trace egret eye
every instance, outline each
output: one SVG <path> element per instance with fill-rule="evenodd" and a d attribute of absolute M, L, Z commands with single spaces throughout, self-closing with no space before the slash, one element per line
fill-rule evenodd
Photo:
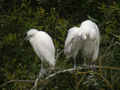
<path fill-rule="evenodd" d="M 29 38 L 33 37 L 35 35 L 31 34 L 33 35 L 29 35 Z"/>

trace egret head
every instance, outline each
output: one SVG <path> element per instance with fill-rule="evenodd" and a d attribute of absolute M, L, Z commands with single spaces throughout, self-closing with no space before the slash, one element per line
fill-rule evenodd
<path fill-rule="evenodd" d="M 34 29 L 30 29 L 25 35 L 25 39 L 27 40 L 31 40 L 29 39 L 35 36 L 35 34 L 39 31 L 35 29 Z"/>

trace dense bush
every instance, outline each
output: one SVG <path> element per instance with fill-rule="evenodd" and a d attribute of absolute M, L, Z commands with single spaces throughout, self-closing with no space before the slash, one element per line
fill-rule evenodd
<path fill-rule="evenodd" d="M 119 25 L 120 19 L 120 1 L 113 1 L 105 0 L 107 1 L 83 0 L 28 0 L 1 0 L 0 3 L 0 79 L 1 89 L 11 89 L 15 90 L 25 88 L 31 88 L 32 84 L 24 82 L 24 83 L 15 82 L 2 86 L 2 84 L 10 80 L 35 80 L 36 77 L 40 69 L 40 59 L 36 56 L 29 43 L 24 40 L 24 35 L 30 28 L 34 28 L 45 31 L 53 38 L 56 49 L 58 52 L 64 48 L 64 41 L 66 37 L 67 31 L 70 27 L 75 26 L 79 26 L 81 22 L 87 19 L 90 19 L 97 23 L 100 29 L 101 37 L 100 51 L 99 58 L 97 64 L 101 63 L 102 65 L 106 66 L 119 67 L 120 65 L 120 23 Z M 94 79 L 87 80 L 90 73 L 86 70 L 79 71 L 72 74 L 67 72 L 56 76 L 48 81 L 44 84 L 38 86 L 45 90 L 57 90 L 61 89 L 70 90 L 89 90 L 90 88 L 98 90 L 119 90 L 120 88 L 119 83 L 120 79 L 119 77 L 120 71 L 113 68 L 106 70 L 105 68 L 100 72 L 96 73 L 92 73 Z M 72 67 L 72 62 L 65 59 L 63 53 L 59 58 L 57 62 L 57 67 L 63 69 Z M 97 83 L 94 87 L 95 82 Z M 84 74 L 81 72 L 86 72 Z"/>

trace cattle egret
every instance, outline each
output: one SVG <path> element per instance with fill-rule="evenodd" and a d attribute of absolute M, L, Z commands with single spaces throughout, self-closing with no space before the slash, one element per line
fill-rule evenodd
<path fill-rule="evenodd" d="M 39 31 L 36 29 L 30 29 L 27 33 L 27 37 L 26 37 L 29 41 L 38 57 L 41 59 L 41 73 L 44 73 L 45 70 L 43 68 L 43 63 L 44 61 L 48 62 L 49 66 L 52 67 L 52 70 L 55 66 L 56 61 L 55 58 L 55 49 L 52 39 L 47 33 L 43 31 Z"/>
<path fill-rule="evenodd" d="M 74 27 L 69 30 L 68 33 L 65 43 L 64 51 L 65 55 L 69 58 L 69 57 L 73 57 L 74 61 L 74 68 L 76 68 L 76 57 L 79 51 L 80 49 L 80 51 L 85 58 L 90 59 L 89 61 L 90 63 L 88 64 L 95 62 L 96 58 L 97 59 L 99 51 L 100 35 L 98 27 L 95 23 L 89 20 L 85 20 L 87 21 L 82 22 L 80 26 L 81 27 Z"/>
<path fill-rule="evenodd" d="M 74 60 L 74 68 L 76 68 L 76 57 L 79 51 L 80 47 L 80 43 L 78 42 L 81 40 L 77 40 L 80 38 L 77 38 L 79 32 L 79 28 L 77 27 L 73 27 L 69 29 L 66 40 L 65 39 L 64 53 L 68 59 L 69 58 L 72 57 Z"/>

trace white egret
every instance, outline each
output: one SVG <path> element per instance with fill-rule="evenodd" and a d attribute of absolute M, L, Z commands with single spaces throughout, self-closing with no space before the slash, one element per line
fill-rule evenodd
<path fill-rule="evenodd" d="M 89 61 L 90 63 L 94 63 L 98 56 L 99 51 L 100 35 L 98 27 L 95 23 L 89 20 L 84 20 L 86 21 L 82 22 L 79 28 L 75 27 L 71 28 L 68 32 L 67 39 L 66 37 L 64 52 L 67 57 L 73 57 L 74 59 L 74 69 L 76 66 L 76 57 L 79 51 L 80 49 L 80 51 L 85 58 L 90 59 Z"/>
<path fill-rule="evenodd" d="M 76 57 L 79 51 L 80 47 L 79 40 L 80 42 L 79 38 L 77 38 L 79 32 L 79 28 L 77 27 L 73 27 L 69 29 L 66 40 L 65 39 L 64 53 L 68 59 L 69 58 L 72 57 L 74 60 L 74 68 L 76 68 Z"/>
<path fill-rule="evenodd" d="M 31 29 L 27 32 L 27 36 L 26 37 L 28 41 L 29 39 L 29 41 L 38 57 L 41 59 L 41 73 L 45 73 L 45 71 L 43 67 L 43 63 L 44 61 L 48 62 L 49 66 L 53 68 L 51 69 L 55 68 L 56 61 L 55 58 L 55 49 L 52 39 L 47 33 L 43 31 L 39 31 L 36 29 Z"/>

